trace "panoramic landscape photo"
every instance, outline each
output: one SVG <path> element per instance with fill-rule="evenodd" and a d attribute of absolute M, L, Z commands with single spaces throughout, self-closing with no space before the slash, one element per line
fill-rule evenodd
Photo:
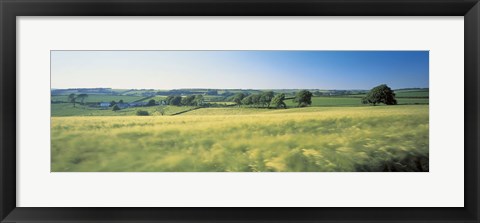
<path fill-rule="evenodd" d="M 429 51 L 268 51 L 51 51 L 51 172 L 429 172 Z"/>

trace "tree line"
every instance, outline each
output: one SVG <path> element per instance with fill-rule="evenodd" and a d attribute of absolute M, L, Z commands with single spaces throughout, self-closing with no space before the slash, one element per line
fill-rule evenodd
<path fill-rule="evenodd" d="M 191 95 L 183 97 L 179 95 L 169 95 L 165 100 L 167 105 L 182 106 L 200 106 L 204 104 L 204 99 L 203 95 Z"/>
<path fill-rule="evenodd" d="M 243 93 L 238 93 L 232 97 L 231 101 L 235 102 L 239 106 L 243 105 L 253 107 L 279 108 L 287 108 L 287 107 L 284 101 L 286 100 L 286 94 L 282 93 L 275 95 L 274 91 L 267 91 L 259 93 L 247 95 Z M 312 93 L 307 90 L 298 91 L 292 101 L 297 102 L 297 107 L 303 107 L 311 105 L 311 101 Z"/>
<path fill-rule="evenodd" d="M 267 91 L 259 93 L 253 94 L 242 93 L 238 93 L 228 98 L 228 101 L 234 102 L 238 106 L 242 106 L 272 108 L 287 108 L 285 101 L 287 99 L 285 93 L 276 94 L 272 91 Z M 203 95 L 190 95 L 182 97 L 181 95 L 169 95 L 165 100 L 166 104 L 170 105 L 179 106 L 202 106 L 206 104 Z M 311 105 L 311 98 L 313 94 L 307 90 L 298 91 L 292 101 L 296 102 L 298 107 L 303 107 Z"/>
<path fill-rule="evenodd" d="M 233 102 L 238 106 L 241 106 L 271 108 L 288 108 L 284 100 L 292 99 L 297 105 L 297 107 L 305 107 L 311 105 L 312 101 L 311 99 L 314 94 L 307 90 L 301 90 L 296 92 L 294 98 L 287 98 L 285 93 L 276 94 L 272 91 L 265 91 L 263 92 L 250 94 L 246 93 L 237 93 L 227 99 Z M 388 105 L 396 105 L 397 101 L 395 98 L 395 94 L 393 90 L 385 84 L 383 84 L 373 88 L 361 99 L 361 103 L 375 105 L 382 103 Z M 202 106 L 206 105 L 203 94 L 199 94 L 197 95 L 190 95 L 182 97 L 181 95 L 169 95 L 165 100 L 165 104 L 176 106 Z M 75 107 L 76 103 L 84 104 L 84 100 L 89 96 L 86 94 L 80 94 L 78 95 L 73 93 L 68 96 L 68 100 Z M 110 104 L 114 111 L 120 110 L 120 108 L 117 104 L 123 104 L 123 99 L 118 102 L 112 101 Z M 156 105 L 156 101 L 152 99 L 144 106 L 152 106 Z"/>

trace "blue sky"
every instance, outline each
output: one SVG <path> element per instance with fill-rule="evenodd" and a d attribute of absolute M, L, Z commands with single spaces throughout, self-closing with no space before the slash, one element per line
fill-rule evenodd
<path fill-rule="evenodd" d="M 249 89 L 369 89 L 380 84 L 386 84 L 395 89 L 417 87 L 429 87 L 429 51 L 423 51 L 51 51 L 51 88 L 87 88 L 102 87 L 132 89 L 169 89 L 192 88 Z"/>

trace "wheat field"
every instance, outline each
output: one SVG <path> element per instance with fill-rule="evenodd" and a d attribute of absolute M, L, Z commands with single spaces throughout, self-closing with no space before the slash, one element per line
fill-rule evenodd
<path fill-rule="evenodd" d="M 304 172 L 403 171 L 428 171 L 429 131 L 428 105 L 400 105 L 394 106 L 335 107 L 316 107 L 285 109 L 262 109 L 208 108 L 200 109 L 175 116 L 127 116 L 51 117 L 51 171 L 56 172 L 265 172 L 269 171 L 286 172 Z"/>

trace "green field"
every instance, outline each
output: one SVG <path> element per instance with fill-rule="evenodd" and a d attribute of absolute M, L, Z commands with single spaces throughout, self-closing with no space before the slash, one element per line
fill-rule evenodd
<path fill-rule="evenodd" d="M 145 97 L 138 96 L 134 96 L 114 95 L 88 94 L 88 96 L 84 101 L 85 103 L 100 102 L 107 102 L 123 100 L 126 104 L 127 103 L 139 100 Z M 57 102 L 68 102 L 68 95 L 55 95 L 51 97 L 51 100 Z"/>
<path fill-rule="evenodd" d="M 129 108 L 123 109 L 119 111 L 114 111 L 110 108 L 106 109 L 92 108 L 87 106 L 83 106 L 78 104 L 74 107 L 69 103 L 60 103 L 56 104 L 51 104 L 51 117 L 74 116 L 132 116 L 136 115 L 137 110 L 148 111 L 150 115 L 156 116 L 160 116 L 162 115 L 160 111 L 163 110 L 165 115 L 172 115 L 181 112 L 193 109 L 195 107 L 189 106 L 161 106 L 143 107 Z"/>
<path fill-rule="evenodd" d="M 368 105 L 364 105 L 361 103 L 361 99 L 356 97 L 342 97 L 336 96 L 334 97 L 312 97 L 312 106 L 326 107 L 327 106 L 336 106 L 334 107 L 341 106 L 370 106 Z M 397 98 L 398 103 L 399 105 L 416 104 L 428 104 L 430 99 L 426 98 Z M 292 101 L 294 100 L 290 99 L 285 101 L 286 105 L 289 107 L 293 107 L 297 106 L 297 103 L 296 103 Z"/>
<path fill-rule="evenodd" d="M 418 98 L 428 98 L 429 96 L 429 91 L 427 90 L 404 90 L 402 91 L 396 91 L 395 93 L 397 98 L 403 98 L 407 97 Z"/>
<path fill-rule="evenodd" d="M 429 133 L 428 105 L 399 105 L 395 106 L 319 107 L 280 109 L 222 108 L 203 108 L 174 116 L 141 116 L 51 117 L 51 171 L 56 172 L 74 172 L 119 171 L 138 172 L 142 171 L 193 172 L 230 171 L 237 172 L 260 171 L 428 171 Z"/>
<path fill-rule="evenodd" d="M 152 97 L 148 97 L 142 98 L 144 99 L 140 101 L 147 102 L 152 99 L 156 101 L 157 102 L 159 102 L 166 99 L 168 97 L 166 96 L 156 96 Z"/>
<path fill-rule="evenodd" d="M 423 98 L 428 99 L 429 97 L 429 90 L 427 89 L 414 89 L 410 90 L 398 90 L 394 91 L 397 99 L 402 98 Z M 346 97 L 353 97 L 360 98 L 365 96 L 365 94 L 356 94 L 354 95 L 346 95 Z"/>

